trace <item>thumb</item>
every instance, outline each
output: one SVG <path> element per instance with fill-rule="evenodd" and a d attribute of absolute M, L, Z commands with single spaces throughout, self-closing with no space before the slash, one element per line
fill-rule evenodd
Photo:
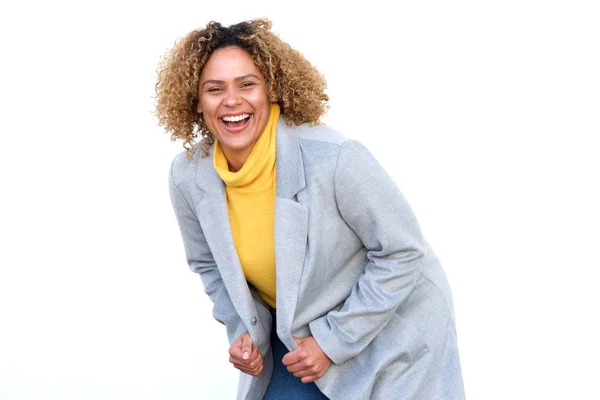
<path fill-rule="evenodd" d="M 249 359 L 250 353 L 252 352 L 252 348 L 253 342 L 249 334 L 247 332 L 242 338 L 242 359 L 246 360 Z"/>

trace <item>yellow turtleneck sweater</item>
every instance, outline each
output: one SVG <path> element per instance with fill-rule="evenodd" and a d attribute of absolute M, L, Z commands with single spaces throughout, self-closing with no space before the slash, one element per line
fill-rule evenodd
<path fill-rule="evenodd" d="M 215 169 L 226 185 L 227 203 L 233 238 L 246 280 L 254 286 L 267 304 L 274 308 L 276 307 L 276 277 L 274 239 L 274 218 L 276 183 L 276 127 L 280 112 L 278 104 L 272 104 L 269 119 L 265 129 L 255 144 L 250 154 L 241 169 L 236 172 L 229 171 L 228 163 L 218 141 L 216 141 L 213 160 Z"/>

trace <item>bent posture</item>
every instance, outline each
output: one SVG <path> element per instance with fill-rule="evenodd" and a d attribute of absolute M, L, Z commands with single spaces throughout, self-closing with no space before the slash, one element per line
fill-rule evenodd
<path fill-rule="evenodd" d="M 174 139 L 182 139 L 186 150 L 174 159 L 168 182 L 190 269 L 201 276 L 204 288 L 214 304 L 213 316 L 225 325 L 230 343 L 229 360 L 240 372 L 238 399 L 464 399 L 450 289 L 437 258 L 424 240 L 411 209 L 390 177 L 363 145 L 318 122 L 328 105 L 323 76 L 301 55 L 271 32 L 268 20 L 256 20 L 225 27 L 215 21 L 181 39 L 160 64 L 157 87 L 157 118 Z"/>

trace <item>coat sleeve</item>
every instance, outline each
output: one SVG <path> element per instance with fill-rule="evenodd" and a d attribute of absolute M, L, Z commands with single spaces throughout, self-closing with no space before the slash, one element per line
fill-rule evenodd
<path fill-rule="evenodd" d="M 334 363 L 342 363 L 357 355 L 377 336 L 390 320 L 395 311 L 412 290 L 424 262 L 424 245 L 420 229 L 410 207 L 391 178 L 363 145 L 356 141 L 347 141 L 341 147 L 335 173 L 335 192 L 337 205 L 342 218 L 360 239 L 367 250 L 367 263 L 363 273 L 353 286 L 350 294 L 339 310 L 333 310 L 309 324 L 313 337 Z"/>
<path fill-rule="evenodd" d="M 188 264 L 191 270 L 199 274 L 202 280 L 205 292 L 210 298 L 213 303 L 213 315 L 215 319 L 226 326 L 228 337 L 230 344 L 238 337 L 247 330 L 234 307 L 222 279 L 206 240 L 201 226 L 193 209 L 180 192 L 175 183 L 172 166 L 169 176 L 169 184 L 170 196 L 183 241 Z"/>

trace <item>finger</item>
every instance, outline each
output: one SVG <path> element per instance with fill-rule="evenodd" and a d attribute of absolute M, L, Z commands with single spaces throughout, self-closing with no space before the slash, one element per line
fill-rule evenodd
<path fill-rule="evenodd" d="M 262 372 L 264 367 L 262 365 L 256 369 L 245 372 L 243 372 L 249 375 L 256 376 L 258 376 Z"/>
<path fill-rule="evenodd" d="M 263 367 L 264 366 L 260 366 L 259 368 L 254 369 L 236 368 L 239 370 L 249 375 L 256 376 L 260 374 L 261 371 L 262 373 Z"/>
<path fill-rule="evenodd" d="M 238 368 L 240 371 L 246 374 L 254 376 L 257 376 L 259 372 L 253 370 L 249 370 L 240 368 Z"/>
<path fill-rule="evenodd" d="M 263 362 L 262 359 L 256 358 L 255 360 L 249 363 L 245 364 L 246 368 L 253 370 L 255 370 L 260 366 L 264 363 Z"/>
<path fill-rule="evenodd" d="M 229 362 L 233 364 L 233 366 L 239 369 L 240 368 L 246 368 L 246 365 L 240 360 L 230 355 Z"/>
<path fill-rule="evenodd" d="M 315 375 L 311 375 L 309 376 L 308 376 L 301 378 L 302 383 L 308 383 L 313 382 L 320 378 L 322 376 Z"/>
<path fill-rule="evenodd" d="M 293 351 L 288 353 L 283 357 L 282 361 L 284 365 L 288 366 L 294 364 L 303 360 L 307 355 L 305 349 L 301 347 L 298 347 L 297 349 Z"/>
<path fill-rule="evenodd" d="M 293 364 L 287 366 L 287 370 L 291 373 L 296 373 L 308 369 L 312 366 L 305 360 L 300 361 L 300 362 Z"/>
<path fill-rule="evenodd" d="M 265 366 L 261 363 L 251 367 L 245 366 L 247 365 L 234 364 L 234 367 L 239 370 L 247 374 L 251 375 L 256 376 L 261 373 Z"/>
<path fill-rule="evenodd" d="M 229 349 L 229 354 L 233 357 L 241 362 L 254 359 L 256 357 L 252 357 L 252 350 L 254 350 L 252 344 L 252 340 L 249 334 L 246 332 L 239 337 L 232 345 Z M 245 353 L 249 353 L 248 354 L 245 359 L 244 355 Z M 253 355 L 256 356 L 256 354 Z"/>
<path fill-rule="evenodd" d="M 262 358 L 262 355 L 260 351 L 256 346 L 252 347 L 252 350 L 249 357 L 247 361 L 250 362 L 252 362 L 258 359 L 259 357 Z"/>
<path fill-rule="evenodd" d="M 327 367 L 324 366 L 319 364 L 312 364 L 303 369 L 299 370 L 293 374 L 297 377 L 306 377 L 314 375 L 314 376 L 321 377 L 326 373 Z"/>
<path fill-rule="evenodd" d="M 242 354 L 240 353 L 237 357 L 233 356 L 237 361 L 240 364 L 242 364 L 247 366 L 258 360 L 259 356 L 261 356 L 260 352 L 255 346 L 247 359 L 244 359 Z"/>
<path fill-rule="evenodd" d="M 254 370 L 253 372 L 249 373 L 250 375 L 254 376 L 258 376 L 262 372 L 264 367 L 263 366 L 262 364 L 261 366 Z"/>
<path fill-rule="evenodd" d="M 253 342 L 249 334 L 247 334 L 242 337 L 242 344 L 241 348 L 242 352 L 242 359 L 247 361 L 250 357 L 251 352 L 252 354 Z"/>
<path fill-rule="evenodd" d="M 230 353 L 230 362 L 242 365 L 245 364 L 247 364 L 247 360 L 243 360 L 241 356 L 241 353 L 234 353 L 232 354 Z M 231 360 L 233 360 L 235 361 L 231 361 Z"/>
<path fill-rule="evenodd" d="M 259 365 L 263 364 L 264 360 L 260 351 L 256 348 L 254 348 L 252 353 L 249 359 L 245 360 L 230 356 L 229 361 L 237 367 L 243 368 L 254 369 Z"/>
<path fill-rule="evenodd" d="M 311 368 L 306 368 L 293 373 L 294 376 L 298 378 L 302 378 L 312 376 L 316 374 L 314 368 L 310 367 Z"/>
<path fill-rule="evenodd" d="M 230 347 L 228 352 L 230 356 L 241 360 L 242 356 L 241 345 L 241 340 L 234 342 Z"/>
<path fill-rule="evenodd" d="M 258 360 L 253 361 L 255 362 L 249 363 L 245 363 L 244 361 L 240 361 L 232 358 L 230 358 L 230 362 L 232 363 L 235 368 L 246 371 L 249 370 L 255 370 L 260 366 L 262 365 L 262 361 Z"/>

